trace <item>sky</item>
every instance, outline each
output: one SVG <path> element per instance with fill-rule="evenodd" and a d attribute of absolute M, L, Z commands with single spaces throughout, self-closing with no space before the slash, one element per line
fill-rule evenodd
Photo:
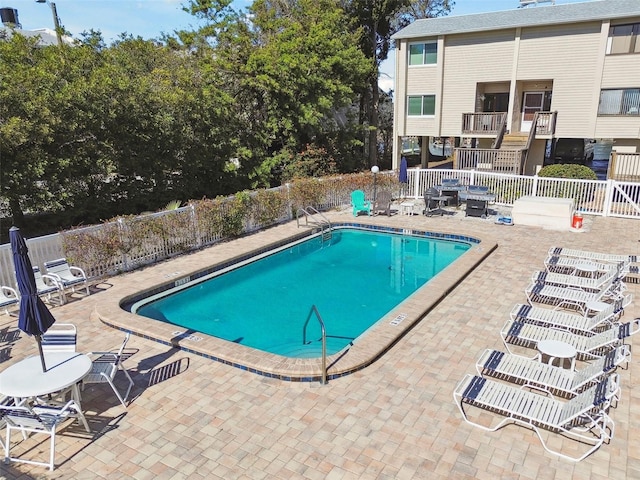
<path fill-rule="evenodd" d="M 61 25 L 76 38 L 82 31 L 100 30 L 108 44 L 124 32 L 147 39 L 158 38 L 164 33 L 172 33 L 176 30 L 198 28 L 198 19 L 181 10 L 186 0 L 55 0 L 55 5 Z M 51 3 L 38 3 L 34 0 L 0 0 L 0 7 L 10 7 L 18 10 L 18 19 L 24 30 L 31 30 L 46 28 L 53 29 L 54 24 Z M 521 0 L 455 0 L 455 4 L 450 15 L 460 15 L 517 9 Z M 380 87 L 387 91 L 393 88 L 394 59 L 395 54 L 393 50 L 381 67 Z M 235 9 L 242 9 L 251 4 L 251 0 L 235 0 Z M 575 3 L 588 0 L 555 0 L 556 5 L 560 4 Z M 526 8 L 542 8 L 551 3 L 541 3 L 540 6 L 530 6 Z"/>

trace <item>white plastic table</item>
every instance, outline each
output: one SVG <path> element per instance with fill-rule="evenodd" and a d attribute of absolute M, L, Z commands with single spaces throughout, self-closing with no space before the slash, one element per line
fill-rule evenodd
<path fill-rule="evenodd" d="M 612 305 L 609 303 L 598 301 L 590 301 L 585 304 L 585 305 L 587 312 L 594 312 L 599 313 L 605 310 Z"/>
<path fill-rule="evenodd" d="M 91 359 L 86 355 L 75 352 L 47 352 L 45 356 L 47 371 L 42 372 L 41 358 L 37 355 L 29 357 L 10 366 L 0 373 L 0 393 L 17 399 L 41 397 L 50 394 L 72 387 L 71 391 L 73 400 L 77 403 L 79 409 L 78 418 L 82 421 L 88 433 L 91 431 L 82 412 L 78 382 L 88 374 L 92 365 Z"/>
<path fill-rule="evenodd" d="M 409 201 L 405 202 L 400 203 L 400 211 L 401 215 L 413 215 L 414 202 L 410 202 Z"/>
<path fill-rule="evenodd" d="M 537 343 L 537 348 L 541 355 L 546 355 L 549 357 L 548 364 L 552 365 L 555 359 L 562 359 L 561 366 L 566 358 L 571 360 L 571 370 L 575 370 L 575 360 L 577 355 L 577 351 L 571 344 L 556 340 L 543 340 Z"/>
<path fill-rule="evenodd" d="M 595 274 L 596 273 L 598 269 L 597 268 L 594 264 L 590 263 L 583 263 L 575 265 L 575 269 L 576 273 L 580 273 L 584 276 L 588 276 L 590 278 L 594 278 Z"/>

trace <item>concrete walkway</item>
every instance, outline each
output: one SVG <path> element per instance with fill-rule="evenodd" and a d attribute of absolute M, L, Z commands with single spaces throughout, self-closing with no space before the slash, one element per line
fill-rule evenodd
<path fill-rule="evenodd" d="M 572 463 L 545 452 L 533 431 L 512 424 L 492 434 L 463 423 L 451 393 L 464 374 L 474 372 L 474 362 L 485 348 L 504 349 L 498 334 L 514 304 L 526 301 L 524 291 L 534 270 L 542 269 L 549 246 L 640 255 L 640 223 L 624 219 L 587 218 L 580 232 L 562 232 L 531 227 L 494 225 L 493 219 L 466 218 L 461 213 L 451 217 L 399 216 L 358 217 L 359 221 L 495 238 L 500 246 L 391 350 L 369 367 L 323 386 L 316 383 L 290 383 L 266 378 L 138 337 L 131 337 L 126 364 L 136 382 L 128 409 L 123 408 L 107 386 L 86 387 L 82 403 L 93 433 L 88 435 L 79 424 L 63 425 L 57 436 L 56 470 L 49 474 L 44 468 L 16 464 L 0 465 L 1 478 L 134 479 L 465 479 L 640 478 L 640 410 L 640 357 L 633 357 L 629 369 L 620 371 L 623 391 L 618 406 L 610 412 L 617 426 L 613 440 L 581 463 Z M 124 334 L 102 324 L 92 313 L 97 303 L 112 291 L 129 288 L 132 293 L 147 286 L 131 280 L 129 273 L 103 281 L 90 297 L 74 296 L 66 306 L 51 308 L 58 322 L 73 322 L 79 327 L 79 351 L 102 350 L 120 345 Z M 1 315 L 0 369 L 36 352 L 34 340 L 22 334 L 15 340 L 16 318 Z M 14 454 L 46 458 L 49 442 L 36 437 L 22 441 L 18 434 Z M 150 280 L 163 271 L 189 271 L 191 254 L 147 269 Z M 264 241 L 289 235 L 296 228 L 295 222 L 258 233 Z M 640 316 L 640 288 L 630 283 L 627 288 L 638 299 L 627 308 L 625 318 Z M 223 249 L 231 254 L 245 242 L 256 240 L 249 237 L 210 248 L 211 252 Z M 350 211 L 330 213 L 333 221 L 352 221 Z M 559 438 L 551 438 L 553 446 L 571 451 L 575 446 Z"/>

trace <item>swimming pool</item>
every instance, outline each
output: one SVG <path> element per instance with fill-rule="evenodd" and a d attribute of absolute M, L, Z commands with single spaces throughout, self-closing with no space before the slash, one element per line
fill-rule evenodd
<path fill-rule="evenodd" d="M 328 355 L 332 355 L 353 344 L 358 337 L 392 309 L 472 247 L 471 242 L 350 228 L 342 228 L 334 231 L 329 239 L 319 235 L 288 245 L 257 260 L 252 259 L 159 293 L 135 303 L 130 309 L 134 313 L 246 346 L 286 357 L 312 358 L 321 356 L 321 335 L 319 322 L 313 320 L 304 326 L 314 305 L 325 323 Z"/>
<path fill-rule="evenodd" d="M 341 212 L 329 212 L 328 217 L 335 227 L 355 227 L 374 231 L 466 242 L 473 246 L 467 252 L 382 317 L 362 334 L 359 341 L 338 353 L 328 356 L 325 370 L 319 358 L 293 358 L 276 355 L 168 323 L 144 317 L 131 313 L 131 306 L 144 299 L 233 266 L 253 259 L 317 234 L 316 228 L 299 228 L 295 221 L 280 225 L 216 245 L 126 274 L 110 278 L 104 285 L 106 295 L 96 295 L 92 317 L 108 326 L 152 341 L 166 348 L 166 355 L 173 356 L 183 351 L 265 377 L 284 381 L 313 382 L 320 380 L 325 371 L 329 381 L 362 370 L 379 359 L 412 329 L 469 274 L 498 247 L 496 239 L 473 229 L 473 235 L 453 231 L 466 225 L 449 223 L 449 231 L 439 232 L 415 228 L 410 225 L 423 223 L 424 218 L 392 217 L 388 220 L 380 217 L 362 217 L 356 222 L 343 220 L 346 215 Z"/>

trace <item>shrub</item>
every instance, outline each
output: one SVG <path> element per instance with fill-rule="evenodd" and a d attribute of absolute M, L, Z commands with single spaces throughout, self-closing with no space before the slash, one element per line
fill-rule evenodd
<path fill-rule="evenodd" d="M 555 165 L 549 165 L 544 167 L 539 171 L 538 176 L 542 177 L 565 178 L 574 179 L 597 180 L 597 175 L 593 170 L 586 166 L 575 164 L 557 164 Z"/>

